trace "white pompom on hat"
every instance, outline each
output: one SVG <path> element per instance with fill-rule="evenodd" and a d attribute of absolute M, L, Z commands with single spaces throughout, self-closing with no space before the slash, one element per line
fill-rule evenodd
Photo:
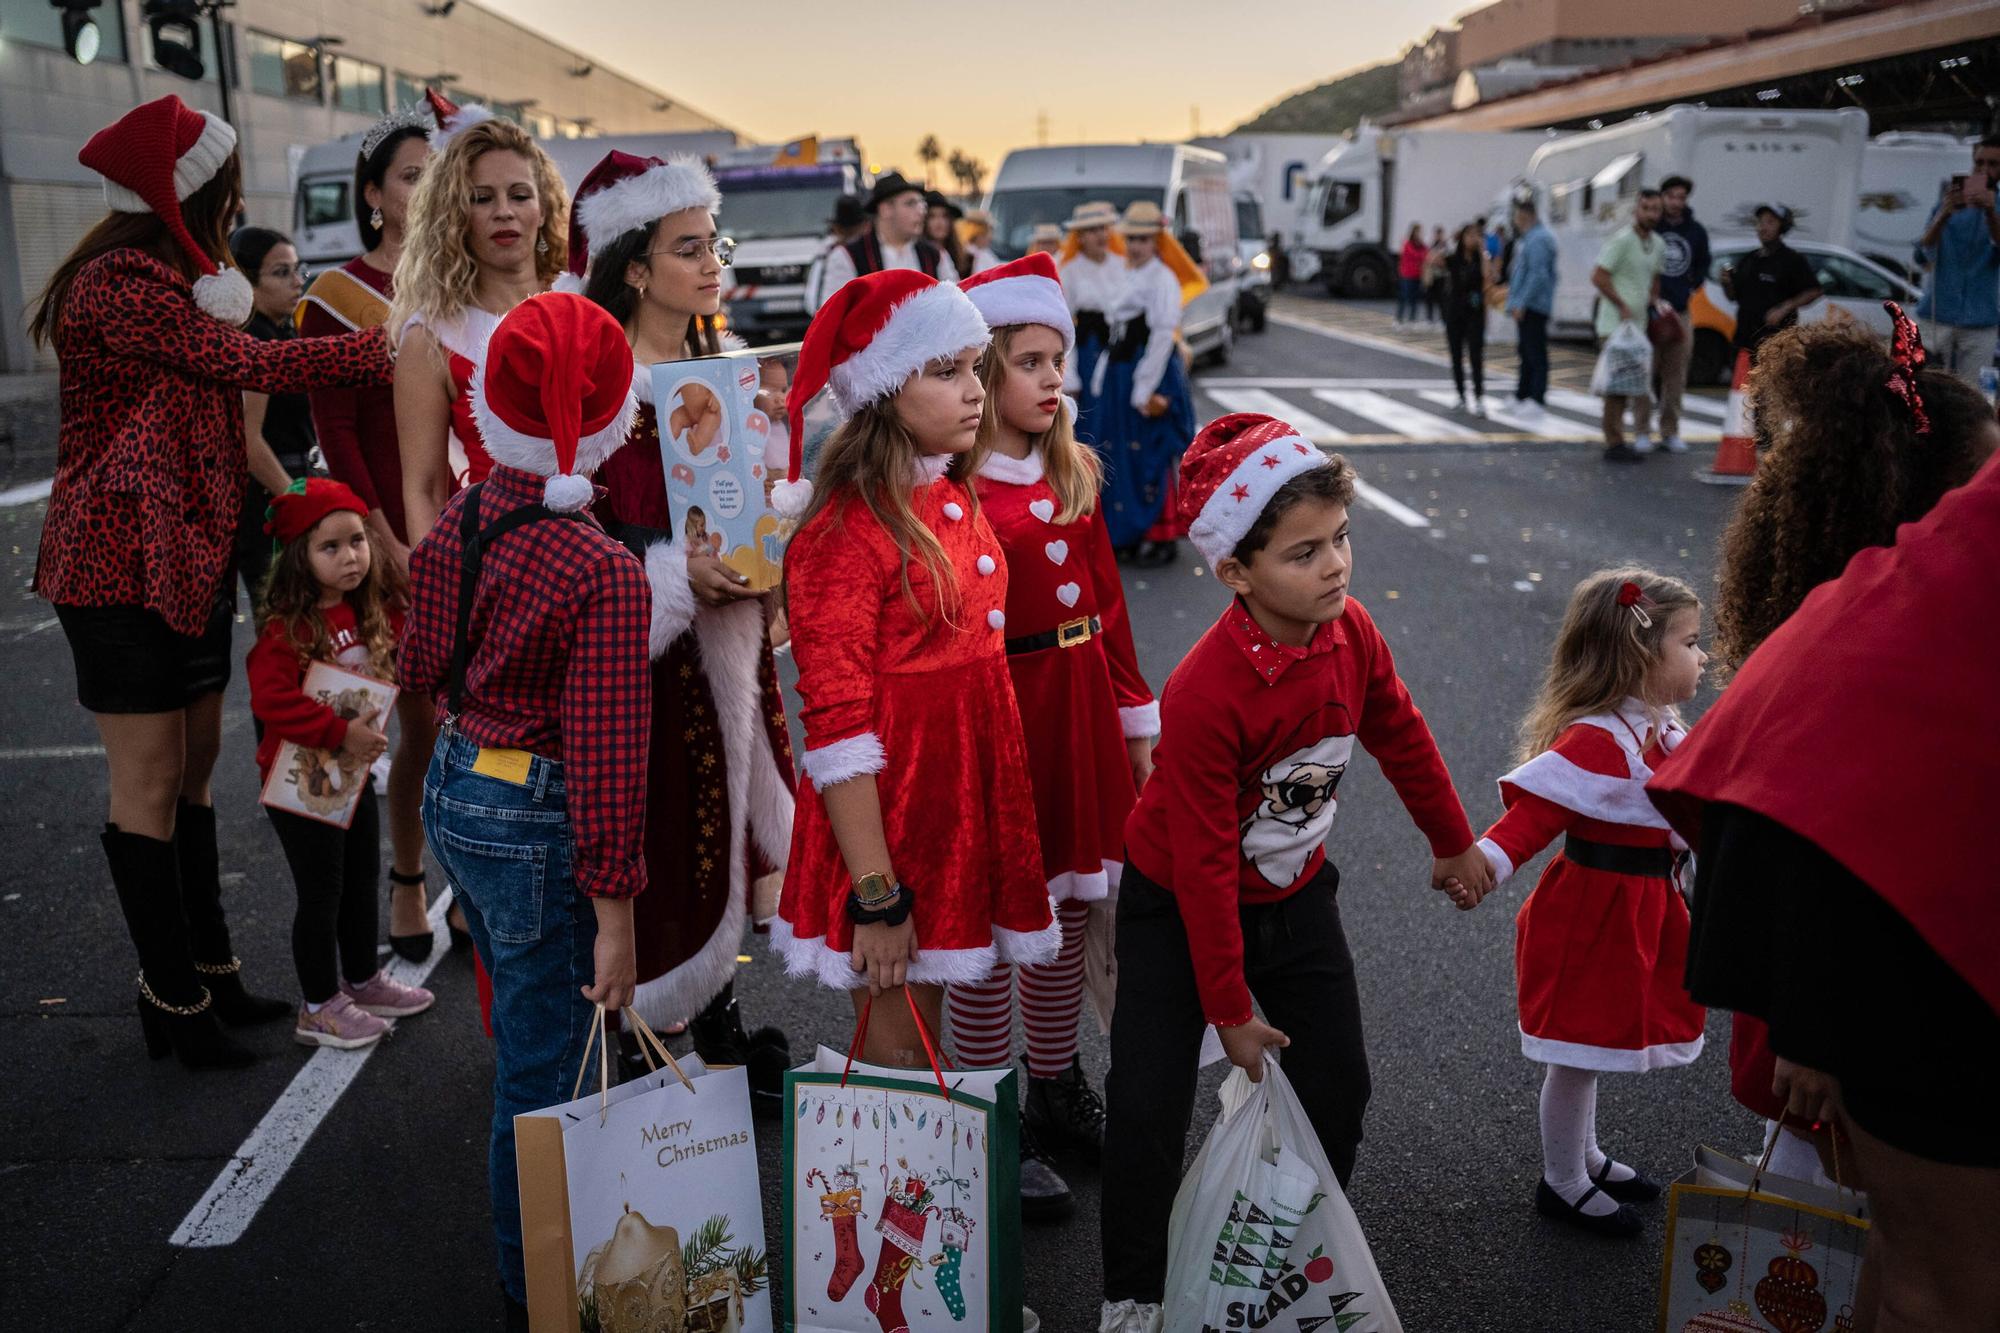
<path fill-rule="evenodd" d="M 471 384 L 472 409 L 482 442 L 495 462 L 547 477 L 543 500 L 553 511 L 576 512 L 589 504 L 595 492 L 588 476 L 628 438 L 640 405 L 633 386 L 635 366 L 623 329 L 606 310 L 582 297 L 567 293 L 545 293 L 525 300 L 502 319 L 491 336 Z"/>
<path fill-rule="evenodd" d="M 91 137 L 77 157 L 81 164 L 102 176 L 108 206 L 116 212 L 156 214 L 174 241 L 199 274 L 193 285 L 194 302 L 206 313 L 234 327 L 246 323 L 254 309 L 251 285 L 239 270 L 218 263 L 196 244 L 182 217 L 181 204 L 214 178 L 236 149 L 236 130 L 220 118 L 188 107 L 177 96 L 171 95 L 141 105 Z"/>
<path fill-rule="evenodd" d="M 495 118 L 494 113 L 484 105 L 475 103 L 460 106 L 433 90 L 427 88 L 425 96 L 437 126 L 429 135 L 432 151 L 442 153 L 458 135 L 475 125 Z"/>
<path fill-rule="evenodd" d="M 991 329 L 1028 324 L 1046 325 L 1062 334 L 1066 351 L 1073 351 L 1075 344 L 1074 321 L 1063 292 L 1054 258 L 1046 253 L 1036 253 L 987 270 L 958 284 Z"/>

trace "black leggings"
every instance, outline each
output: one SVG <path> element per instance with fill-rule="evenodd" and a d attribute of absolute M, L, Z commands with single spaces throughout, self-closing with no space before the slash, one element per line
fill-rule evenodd
<path fill-rule="evenodd" d="M 1483 397 L 1483 355 L 1485 324 L 1485 312 L 1483 306 L 1477 313 L 1454 313 L 1446 322 L 1446 331 L 1451 359 L 1454 384 L 1461 398 L 1466 394 L 1464 363 L 1469 358 L 1474 397 Z"/>
<path fill-rule="evenodd" d="M 1173 895 L 1128 864 L 1121 880 L 1117 912 L 1118 999 L 1112 1028 L 1101 1202 L 1104 1299 L 1161 1302 L 1166 1278 L 1168 1221 L 1181 1178 L 1199 1073 L 1197 1061 L 1205 1024 L 1183 921 Z M 1353 964 L 1336 904 L 1338 873 L 1329 862 L 1306 886 L 1285 900 L 1240 908 L 1246 981 L 1269 1022 L 1290 1038 L 1281 1066 L 1309 1117 L 1343 1188 L 1352 1173 L 1371 1089 Z"/>
<path fill-rule="evenodd" d="M 266 808 L 293 874 L 298 898 L 292 932 L 292 950 L 303 996 L 308 1003 L 322 1004 L 336 996 L 341 974 L 352 984 L 365 981 L 377 972 L 379 837 L 379 816 L 372 782 L 364 772 L 364 788 L 351 826 L 346 830 L 285 811 Z"/>

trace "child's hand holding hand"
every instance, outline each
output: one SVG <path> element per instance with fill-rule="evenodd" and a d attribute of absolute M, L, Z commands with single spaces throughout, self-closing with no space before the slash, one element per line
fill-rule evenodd
<path fill-rule="evenodd" d="M 1468 911 L 1479 905 L 1481 898 L 1455 877 L 1446 880 L 1441 889 L 1459 910 Z"/>
<path fill-rule="evenodd" d="M 1283 1048 L 1289 1046 L 1289 1037 L 1264 1022 L 1254 1016 L 1243 1024 L 1216 1028 L 1229 1063 L 1246 1072 L 1252 1082 L 1262 1082 L 1265 1048 L 1273 1046 Z"/>
<path fill-rule="evenodd" d="M 1495 887 L 1494 872 L 1483 851 L 1476 843 L 1455 856 L 1434 861 L 1432 886 L 1449 894 L 1461 910 L 1469 910 Z M 1453 880 L 1458 886 L 1456 892 L 1450 887 Z"/>
<path fill-rule="evenodd" d="M 386 734 L 372 725 L 380 720 L 380 712 L 375 712 L 361 718 L 350 719 L 339 753 L 363 764 L 371 764 L 386 751 L 388 740 Z"/>

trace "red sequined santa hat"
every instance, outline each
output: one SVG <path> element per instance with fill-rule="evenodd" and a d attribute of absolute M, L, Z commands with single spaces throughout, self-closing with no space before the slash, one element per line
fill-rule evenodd
<path fill-rule="evenodd" d="M 992 329 L 1037 323 L 1054 329 L 1063 334 L 1065 351 L 1073 350 L 1075 342 L 1074 322 L 1065 298 L 1053 257 L 1041 252 L 994 267 L 958 284 Z"/>
<path fill-rule="evenodd" d="M 553 511 L 576 512 L 589 504 L 595 493 L 588 476 L 628 438 L 640 404 L 633 388 L 635 365 L 621 325 L 605 309 L 573 293 L 547 293 L 526 299 L 503 318 L 491 336 L 471 386 L 473 412 L 482 442 L 495 462 L 545 476 L 544 501 Z"/>
<path fill-rule="evenodd" d="M 582 292 L 591 261 L 618 238 L 671 214 L 698 207 L 715 214 L 723 201 L 713 176 L 701 158 L 681 154 L 666 159 L 637 156 L 613 149 L 591 169 L 579 186 L 573 202 L 569 229 L 567 272 L 556 279 L 555 290 Z"/>
<path fill-rule="evenodd" d="M 475 103 L 459 106 L 432 89 L 426 89 L 425 97 L 437 125 L 428 135 L 433 152 L 443 152 L 454 138 L 476 124 L 494 119 L 494 113 L 484 105 Z"/>
<path fill-rule="evenodd" d="M 266 509 L 263 531 L 280 543 L 287 543 L 311 532 L 321 520 L 336 512 L 351 512 L 365 518 L 369 511 L 366 502 L 346 484 L 330 478 L 314 476 L 296 479 L 288 489 L 275 495 Z"/>
<path fill-rule="evenodd" d="M 806 333 L 789 390 L 790 455 L 787 479 L 773 485 L 772 504 L 782 516 L 798 517 L 811 503 L 812 483 L 801 479 L 804 440 L 803 409 L 824 387 L 830 390 L 838 408 L 850 415 L 897 392 L 917 372 L 936 360 L 954 357 L 966 349 L 985 346 L 991 337 L 985 320 L 963 290 L 912 270 L 886 270 L 854 278 L 838 290 L 817 313 Z"/>
<path fill-rule="evenodd" d="M 1290 479 L 1309 469 L 1331 465 L 1326 454 L 1289 424 L 1264 414 L 1238 413 L 1219 417 L 1201 429 L 1181 458 L 1179 513 L 1189 530 L 1189 538 L 1212 567 L 1231 555 L 1279 489 Z"/>
<path fill-rule="evenodd" d="M 80 163 L 103 177 L 106 200 L 114 212 L 156 214 L 173 240 L 200 275 L 193 284 L 194 301 L 206 313 L 234 327 L 246 323 L 253 310 L 252 288 L 238 270 L 218 263 L 195 243 L 183 219 L 180 205 L 214 178 L 236 150 L 237 132 L 221 118 L 190 108 L 172 94 L 137 107 L 92 137 L 77 156 Z"/>

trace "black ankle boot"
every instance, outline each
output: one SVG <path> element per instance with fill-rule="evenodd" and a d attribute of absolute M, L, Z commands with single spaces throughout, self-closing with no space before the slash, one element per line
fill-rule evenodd
<path fill-rule="evenodd" d="M 240 961 L 234 955 L 221 895 L 215 814 L 213 808 L 181 800 L 177 807 L 174 848 L 194 968 L 214 998 L 215 1017 L 226 1027 L 240 1027 L 287 1018 L 294 1010 L 289 1002 L 248 993 L 240 976 Z"/>
<path fill-rule="evenodd" d="M 754 1112 L 764 1116 L 775 1115 L 782 1107 L 785 1072 L 792 1066 L 787 1036 L 776 1028 L 764 1027 L 746 1034 L 731 982 L 688 1024 L 695 1051 L 707 1065 L 746 1065 Z"/>
<path fill-rule="evenodd" d="M 1070 1068 L 1055 1078 L 1028 1077 L 1023 1122 L 1033 1126 L 1040 1141 L 1051 1150 L 1072 1152 L 1087 1160 L 1097 1160 L 1102 1154 L 1105 1120 L 1104 1101 L 1083 1076 L 1079 1058 L 1074 1059 Z"/>
<path fill-rule="evenodd" d="M 187 925 L 179 888 L 176 851 L 169 842 L 127 833 L 107 824 L 101 839 L 128 930 L 140 957 L 138 1012 L 148 1053 L 157 1060 L 173 1052 L 189 1069 L 238 1068 L 254 1062 L 256 1055 L 223 1033 L 217 1024 L 211 994 L 201 983 L 190 956 Z"/>

